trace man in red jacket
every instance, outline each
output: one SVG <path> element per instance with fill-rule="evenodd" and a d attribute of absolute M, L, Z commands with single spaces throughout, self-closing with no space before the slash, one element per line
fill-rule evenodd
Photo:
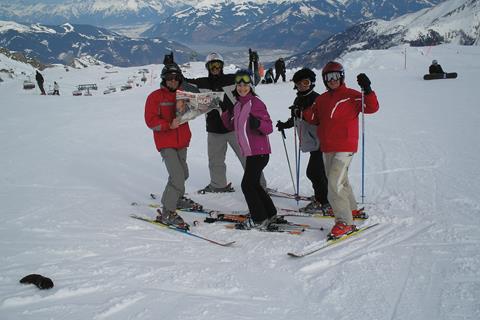
<path fill-rule="evenodd" d="M 175 64 L 169 64 L 164 67 L 161 74 L 162 81 L 160 89 L 156 90 L 149 95 L 146 101 L 145 108 L 145 120 L 148 127 L 153 130 L 153 134 L 156 147 L 163 159 L 169 175 L 168 181 L 162 196 L 161 201 L 163 208 L 162 212 L 157 216 L 157 220 L 162 223 L 174 225 L 188 230 L 188 226 L 180 216 L 176 213 L 177 203 L 184 195 L 185 191 L 185 182 L 189 175 L 186 159 L 187 155 L 187 148 L 190 142 L 191 134 L 188 123 L 180 124 L 176 116 L 176 92 L 183 80 L 183 76 L 180 68 Z"/>
<path fill-rule="evenodd" d="M 362 112 L 362 93 L 346 87 L 344 81 L 345 75 L 343 66 L 339 62 L 329 61 L 322 70 L 322 77 L 327 91 L 316 98 L 313 107 L 304 111 L 304 117 L 308 122 L 318 125 L 317 132 L 320 142 L 320 148 L 324 155 L 325 170 L 328 178 L 328 198 L 335 214 L 335 224 L 330 233 L 329 238 L 337 238 L 355 231 L 356 227 L 353 223 L 352 211 L 358 210 L 356 201 L 348 177 L 348 170 L 354 154 L 358 151 L 359 127 L 358 115 Z M 357 77 L 357 81 L 364 94 L 364 113 L 375 113 L 379 108 L 377 97 L 370 87 L 371 82 L 365 74 L 361 73 Z"/>

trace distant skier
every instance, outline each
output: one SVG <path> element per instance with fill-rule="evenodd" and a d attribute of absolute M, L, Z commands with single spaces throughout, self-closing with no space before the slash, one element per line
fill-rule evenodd
<path fill-rule="evenodd" d="M 43 84 L 44 84 L 44 79 L 41 73 L 37 70 L 36 73 L 36 81 L 38 85 L 41 92 L 41 95 L 46 95 Z"/>
<path fill-rule="evenodd" d="M 208 151 L 208 162 L 210 177 L 210 183 L 204 188 L 198 191 L 201 193 L 214 193 L 233 192 L 234 190 L 230 183 L 227 182 L 226 171 L 227 167 L 225 161 L 228 145 L 232 148 L 245 169 L 245 157 L 243 157 L 233 131 L 226 128 L 221 120 L 219 111 L 213 110 L 206 114 L 207 143 Z M 224 59 L 219 53 L 213 52 L 207 56 L 205 66 L 208 71 L 208 77 L 202 77 L 194 79 L 186 79 L 186 81 L 197 86 L 201 90 L 208 90 L 218 92 L 226 92 L 225 98 L 220 104 L 221 109 L 225 110 L 232 107 L 235 99 L 231 94 L 235 84 L 235 74 L 223 74 Z M 262 175 L 262 185 L 265 187 L 266 183 Z"/>
<path fill-rule="evenodd" d="M 185 191 L 185 182 L 189 176 L 187 161 L 187 149 L 189 145 L 191 137 L 191 133 L 188 122 L 180 124 L 176 116 L 176 92 L 183 80 L 182 70 L 175 64 L 165 65 L 162 70 L 161 75 L 161 88 L 152 92 L 147 98 L 145 105 L 145 121 L 147 126 L 152 129 L 155 143 L 157 149 L 160 153 L 167 169 L 169 177 L 161 199 L 162 209 L 156 219 L 160 222 L 177 226 L 181 228 L 188 229 L 188 225 L 184 221 L 176 212 L 179 203 L 183 198 Z"/>
<path fill-rule="evenodd" d="M 259 67 L 259 56 L 257 52 L 256 51 L 252 51 L 250 47 L 249 49 L 249 65 L 248 70 L 252 73 L 254 81 L 254 85 L 256 86 L 260 81 L 261 77 L 260 78 Z"/>
<path fill-rule="evenodd" d="M 165 54 L 164 57 L 163 64 L 166 65 L 174 64 L 175 63 L 174 60 L 174 55 L 172 51 L 171 50 L 170 54 Z"/>
<path fill-rule="evenodd" d="M 263 81 L 262 79 L 262 83 L 266 84 L 270 84 L 274 82 L 274 77 L 273 70 L 274 69 L 270 68 L 266 71 Z"/>
<path fill-rule="evenodd" d="M 281 75 L 282 78 L 282 81 L 285 82 L 286 80 L 286 68 L 285 63 L 283 58 L 279 58 L 275 63 L 275 73 L 276 73 L 274 82 L 276 83 Z"/>
<path fill-rule="evenodd" d="M 303 119 L 303 115 L 306 109 L 311 109 L 314 104 L 315 100 L 320 94 L 314 90 L 316 78 L 316 74 L 309 68 L 304 68 L 293 74 L 293 80 L 297 94 L 292 106 L 290 108 L 292 109 L 291 116 L 286 122 L 278 121 L 276 125 L 277 129 L 282 132 L 286 129 L 292 128 L 296 123 L 299 136 L 301 152 L 310 152 L 309 161 L 306 170 L 307 177 L 311 181 L 314 192 L 314 200 L 305 207 L 299 210 L 313 213 L 320 211 L 328 213 L 332 210 L 328 200 L 328 188 L 323 159 L 323 155 L 320 149 L 320 142 L 317 135 L 317 126 L 310 124 Z"/>
<path fill-rule="evenodd" d="M 432 74 L 441 74 L 445 73 L 442 68 L 440 64 L 439 65 L 437 60 L 433 60 L 432 63 L 429 68 L 429 73 Z"/>
<path fill-rule="evenodd" d="M 53 95 L 60 95 L 59 92 L 59 86 L 57 82 L 55 80 L 54 82 L 53 91 Z"/>
<path fill-rule="evenodd" d="M 359 115 L 362 111 L 362 93 L 356 90 L 347 88 L 344 82 L 345 74 L 343 66 L 339 62 L 329 61 L 322 70 L 322 77 L 327 91 L 316 98 L 315 103 L 311 109 L 304 110 L 303 114 L 305 119 L 311 123 L 318 125 L 317 132 L 320 142 L 320 148 L 324 155 L 324 161 L 325 169 L 328 180 L 328 199 L 335 215 L 335 224 L 329 234 L 329 238 L 338 238 L 355 231 L 356 227 L 353 223 L 353 212 L 358 209 L 356 200 L 348 178 L 348 171 L 354 155 L 358 151 L 359 128 Z M 357 76 L 357 81 L 363 92 L 364 102 L 363 111 L 368 114 L 378 112 L 379 106 L 375 92 L 371 88 L 371 83 L 366 74 L 362 73 Z M 300 113 L 300 107 L 293 109 L 295 113 Z"/>

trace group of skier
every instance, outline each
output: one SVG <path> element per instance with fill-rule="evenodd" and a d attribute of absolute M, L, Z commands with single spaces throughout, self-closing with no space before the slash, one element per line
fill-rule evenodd
<path fill-rule="evenodd" d="M 153 130 L 155 144 L 165 163 L 169 176 L 161 201 L 163 207 L 156 220 L 181 227 L 189 227 L 177 213 L 176 209 L 192 201 L 185 197 L 185 182 L 188 177 L 187 150 L 191 136 L 188 123 L 179 125 L 175 115 L 176 90 L 188 83 L 204 90 L 225 92 L 226 97 L 220 105 L 222 112 L 214 110 L 207 114 L 206 120 L 210 183 L 199 192 L 230 192 L 235 190 L 227 183 L 225 159 L 228 145 L 233 149 L 244 169 L 241 187 L 250 213 L 249 218 L 239 228 L 265 228 L 277 219 L 277 211 L 267 191 L 263 170 L 268 163 L 271 150 L 268 135 L 273 132 L 273 125 L 265 104 L 255 93 L 256 77 L 250 70 L 240 70 L 233 74 L 223 74 L 224 60 L 219 53 L 211 53 L 207 57 L 205 66 L 209 76 L 195 79 L 185 79 L 180 68 L 174 63 L 165 65 L 161 74 L 161 87 L 148 96 L 145 106 L 145 120 L 148 127 Z M 356 77 L 362 92 L 347 88 L 345 84 L 345 71 L 340 63 L 331 61 L 322 69 L 322 79 L 327 91 L 321 95 L 314 91 L 316 76 L 312 70 L 304 68 L 296 72 L 293 77 L 297 95 L 291 107 L 291 116 L 286 122 L 278 121 L 276 126 L 279 131 L 294 127 L 298 131 L 301 151 L 310 153 L 307 175 L 314 189 L 314 200 L 303 209 L 307 211 L 334 211 L 335 223 L 330 233 L 330 237 L 337 238 L 356 230 L 352 217 L 359 211 L 348 177 L 349 166 L 358 148 L 359 113 L 375 113 L 379 107 L 375 92 L 371 90 L 369 77 L 362 73 Z M 250 58 L 257 52 L 249 50 Z M 254 68 L 254 63 L 249 65 Z"/>

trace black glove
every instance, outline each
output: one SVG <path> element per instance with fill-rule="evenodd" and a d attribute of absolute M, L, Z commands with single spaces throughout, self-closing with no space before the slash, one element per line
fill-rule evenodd
<path fill-rule="evenodd" d="M 249 121 L 249 127 L 252 129 L 258 129 L 260 125 L 260 120 L 259 120 L 253 116 L 251 115 L 250 114 Z"/>
<path fill-rule="evenodd" d="M 284 129 L 288 129 L 293 127 L 293 118 L 291 118 L 285 122 L 279 121 L 277 122 L 276 126 L 278 130 L 279 131 L 283 131 Z"/>
<path fill-rule="evenodd" d="M 300 106 L 294 105 L 290 106 L 289 108 L 291 111 L 291 116 L 296 118 L 300 118 L 302 109 L 301 111 L 301 109 Z"/>
<path fill-rule="evenodd" d="M 361 73 L 357 75 L 357 82 L 360 87 L 361 87 L 364 94 L 368 94 L 372 92 L 372 90 L 370 86 L 371 84 L 371 82 L 368 77 L 363 73 Z"/>
<path fill-rule="evenodd" d="M 27 284 L 32 284 L 36 285 L 39 289 L 49 289 L 53 287 L 54 285 L 52 280 L 51 279 L 38 274 L 31 274 L 26 276 L 20 280 L 20 283 Z"/>
<path fill-rule="evenodd" d="M 229 99 L 225 99 L 228 101 L 223 100 L 225 101 L 220 102 L 220 107 L 223 113 L 224 112 L 231 112 L 229 113 L 233 114 L 234 105 L 231 103 Z"/>

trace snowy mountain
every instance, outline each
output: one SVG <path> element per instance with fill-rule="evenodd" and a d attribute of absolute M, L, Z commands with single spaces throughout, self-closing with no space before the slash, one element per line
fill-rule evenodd
<path fill-rule="evenodd" d="M 72 59 L 86 54 L 106 63 L 121 66 L 143 65 L 153 63 L 161 63 L 165 54 L 173 51 L 178 62 L 188 61 L 193 53 L 192 50 L 178 43 L 160 38 L 152 39 L 133 39 L 102 28 L 87 25 L 65 24 L 61 25 L 23 24 L 12 22 L 0 21 L 0 47 L 4 47 L 10 50 L 23 52 L 45 63 L 69 63 Z"/>
<path fill-rule="evenodd" d="M 99 26 L 109 26 L 119 24 L 151 23 L 158 20 L 160 16 L 171 13 L 174 7 L 178 6 L 176 1 L 167 0 L 163 1 L 155 0 L 95 0 L 39 1 L 18 1 L 0 0 L 0 19 L 21 22 L 56 24 L 61 24 L 67 22 L 82 24 L 89 24 Z"/>
<path fill-rule="evenodd" d="M 223 224 L 204 224 L 205 214 L 182 213 L 195 233 L 221 241 L 237 241 L 231 248 L 219 247 L 193 237 L 131 219 L 131 213 L 154 217 L 155 209 L 131 206 L 132 201 L 151 203 L 149 192 L 161 193 L 169 177 L 160 155 L 155 149 L 151 130 L 144 124 L 144 106 L 147 95 L 158 88 L 161 65 L 148 65 L 147 83 L 132 89 L 104 95 L 102 91 L 112 85 L 124 84 L 130 77 L 140 83 L 139 67 L 106 69 L 100 66 L 65 71 L 61 66 L 45 69 L 46 89 L 56 80 L 60 86 L 60 96 L 40 96 L 38 89 L 22 90 L 23 81 L 34 69 L 0 55 L 0 69 L 15 69 L 15 76 L 0 83 L 0 203 L 0 319 L 5 320 L 91 320 L 324 320 L 395 320 L 480 320 L 479 298 L 480 294 L 480 194 L 478 82 L 480 47 L 452 45 L 407 48 L 407 69 L 404 69 L 405 47 L 351 52 L 343 56 L 347 86 L 359 89 L 354 77 L 362 71 L 369 76 L 380 103 L 380 111 L 365 117 L 365 206 L 371 218 L 358 224 L 381 223 L 378 227 L 360 237 L 302 259 L 289 258 L 286 253 L 322 244 L 334 222 L 330 219 L 310 218 L 286 218 L 320 229 L 310 229 L 299 235 L 226 229 Z M 211 209 L 243 210 L 247 208 L 241 189 L 243 170 L 233 152 L 227 151 L 227 174 L 236 191 L 228 194 L 196 194 L 209 182 L 205 125 L 204 116 L 189 122 L 192 136 L 187 158 L 190 175 L 186 183 L 187 195 Z M 273 122 L 288 119 L 295 92 L 291 82 L 256 86 L 257 93 L 265 103 Z M 291 192 L 292 186 L 281 135 L 276 131 L 269 135 L 272 152 L 264 173 L 269 187 Z M 421 78 L 432 59 L 438 59 L 445 70 L 458 72 L 458 79 L 425 81 Z M 360 150 L 354 157 L 349 172 L 350 181 L 360 202 L 362 159 Z M 21 278 L 33 272 L 53 279 L 54 288 L 46 290 L 18 283 Z M 311 195 L 313 191 L 305 173 L 309 155 L 302 152 L 300 160 L 300 194 Z M 90 96 L 72 96 L 72 90 L 82 83 L 96 83 L 99 89 Z M 205 76 L 204 63 L 197 62 L 184 69 L 188 77 Z M 294 209 L 308 202 L 274 198 L 276 206 Z M 286 130 L 286 147 L 293 161 L 295 148 L 293 129 Z M 324 92 L 322 81 L 317 81 L 316 91 Z M 295 70 L 288 69 L 286 78 L 290 78 Z"/>
<path fill-rule="evenodd" d="M 204 42 L 218 43 L 226 45 L 268 48 L 290 48 L 305 49 L 310 48 L 331 35 L 344 30 L 348 27 L 358 22 L 373 18 L 389 19 L 430 6 L 442 0 L 431 1 L 417 0 L 387 1 L 383 0 L 363 1 L 359 0 L 345 1 L 334 1 L 312 0 L 310 1 L 279 1 L 271 2 L 267 1 L 260 3 L 253 1 L 223 1 L 211 3 L 201 3 L 195 6 L 179 11 L 163 20 L 150 29 L 144 32 L 142 36 L 161 36 L 179 41 L 199 43 Z"/>
<path fill-rule="evenodd" d="M 370 49 L 382 49 L 404 44 L 415 46 L 437 45 L 443 43 L 455 43 L 465 45 L 479 44 L 480 26 L 480 0 L 448 0 L 433 7 L 399 17 L 390 21 L 376 19 L 361 23 L 331 37 L 305 53 L 291 57 L 288 62 L 292 66 L 303 66 L 301 65 L 320 67 L 327 61 L 334 59 L 350 51 Z"/>
<path fill-rule="evenodd" d="M 141 35 L 149 37 L 161 37 L 186 43 L 192 42 L 199 43 L 205 42 L 252 47 L 309 49 L 332 34 L 339 32 L 360 21 L 375 18 L 389 19 L 433 5 L 443 0 L 374 0 L 370 1 L 358 0 L 336 0 L 332 1 L 316 0 L 264 0 L 260 1 L 228 0 L 215 1 L 209 0 L 183 0 L 179 1 L 141 0 L 81 0 L 58 1 L 53 0 L 12 2 L 8 0 L 0 0 L 0 19 L 22 22 L 54 24 L 72 23 L 93 25 L 115 29 L 130 35 L 133 31 L 140 32 L 154 25 Z"/>

